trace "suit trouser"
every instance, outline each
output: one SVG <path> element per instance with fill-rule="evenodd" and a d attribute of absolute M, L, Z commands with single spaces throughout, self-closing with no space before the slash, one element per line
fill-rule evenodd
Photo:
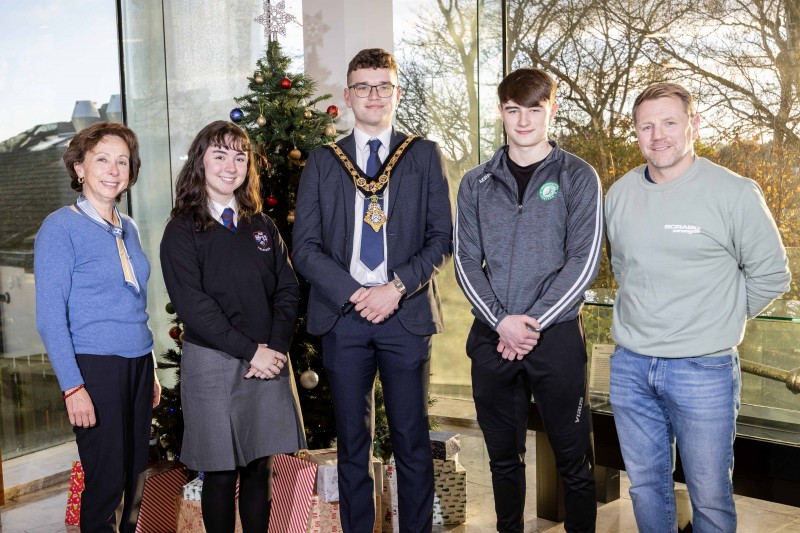
<path fill-rule="evenodd" d="M 135 532 L 142 497 L 148 458 L 150 427 L 152 421 L 153 377 L 153 359 L 151 354 L 131 359 L 117 356 L 79 355 L 76 358 L 88 392 L 94 405 L 97 422 L 92 428 L 74 428 L 80 458 L 85 474 L 85 487 L 81 499 L 80 527 L 82 533 L 116 532 L 118 523 L 120 533 Z"/>
<path fill-rule="evenodd" d="M 565 529 L 569 532 L 590 532 L 595 530 L 596 509 L 590 410 L 586 392 L 586 354 L 582 325 L 576 319 L 553 325 L 542 332 L 538 345 L 521 360 L 504 360 L 497 351 L 498 333 L 476 319 L 467 340 L 467 352 L 472 361 L 472 381 L 478 421 L 485 439 L 490 460 L 498 531 L 522 533 L 526 491 L 525 462 L 527 421 L 531 394 L 535 397 L 565 487 Z"/>
<path fill-rule="evenodd" d="M 371 458 L 374 427 L 374 387 L 376 372 L 379 372 L 398 476 L 398 506 L 400 532 L 430 532 L 432 528 L 433 470 L 428 428 L 427 407 L 431 337 L 409 334 L 395 314 L 382 324 L 372 324 L 352 311 L 337 321 L 333 329 L 322 337 L 323 363 L 331 386 L 337 430 L 338 474 L 342 528 L 345 533 L 368 533 L 372 531 L 375 513 Z"/>

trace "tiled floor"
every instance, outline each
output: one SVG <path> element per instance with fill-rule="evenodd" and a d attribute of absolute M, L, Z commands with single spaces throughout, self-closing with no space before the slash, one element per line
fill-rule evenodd
<path fill-rule="evenodd" d="M 462 436 L 459 460 L 468 472 L 467 523 L 459 526 L 438 526 L 433 531 L 457 533 L 481 533 L 494 531 L 494 512 L 487 453 L 480 431 L 474 425 L 474 409 L 471 402 L 439 400 L 431 411 L 444 421 L 443 430 L 458 431 Z M 67 531 L 63 524 L 67 484 L 62 482 L 52 487 L 11 499 L 6 505 L 0 508 L 0 532 L 5 533 L 58 533 Z M 739 533 L 800 533 L 800 508 L 786 506 L 738 496 L 736 501 L 739 518 Z M 597 533 L 624 533 L 636 531 L 631 502 L 628 493 L 629 482 L 623 472 L 621 490 L 622 496 L 619 500 L 598 507 Z M 527 456 L 528 498 L 525 517 L 525 532 L 564 532 L 563 526 L 536 517 L 535 500 L 535 449 L 533 434 L 529 433 Z M 63 453 L 54 454 L 55 469 L 62 468 L 72 451 L 63 448 Z M 37 461 L 37 468 L 44 468 L 44 461 Z M 447 424 L 457 422 L 462 425 L 455 427 Z"/>

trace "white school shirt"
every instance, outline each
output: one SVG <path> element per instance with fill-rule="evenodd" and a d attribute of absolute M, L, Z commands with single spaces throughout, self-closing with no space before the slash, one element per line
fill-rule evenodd
<path fill-rule="evenodd" d="M 209 198 L 208 201 L 208 207 L 210 215 L 217 221 L 224 226 L 224 222 L 222 220 L 222 213 L 226 207 L 230 207 L 234 213 L 233 218 L 234 226 L 238 226 L 238 204 L 234 195 L 227 206 L 220 204 Z"/>
<path fill-rule="evenodd" d="M 364 216 L 364 202 L 363 193 L 357 190 L 356 194 L 354 214 L 355 219 L 353 241 L 353 252 L 350 263 L 350 275 L 363 286 L 372 286 L 386 284 L 389 280 L 386 260 L 387 254 L 386 230 L 387 224 L 383 226 L 383 233 L 384 261 L 372 271 L 360 261 L 360 252 L 362 233 L 365 224 L 363 220 Z M 381 146 L 377 152 L 382 163 L 388 155 L 391 138 L 392 128 L 390 127 L 376 136 L 371 136 L 357 128 L 353 129 L 356 148 L 356 165 L 366 174 L 366 167 L 370 152 L 368 141 L 375 138 L 381 140 Z M 383 211 L 388 213 L 389 190 L 388 185 L 383 192 Z"/>

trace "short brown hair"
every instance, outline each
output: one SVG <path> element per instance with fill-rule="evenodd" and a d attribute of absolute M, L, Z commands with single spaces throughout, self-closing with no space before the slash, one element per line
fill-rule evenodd
<path fill-rule="evenodd" d="M 351 60 L 348 66 L 347 76 L 349 81 L 349 75 L 353 72 L 360 69 L 381 69 L 385 68 L 391 70 L 396 76 L 398 73 L 398 63 L 392 54 L 384 49 L 380 48 L 363 49 Z"/>
<path fill-rule="evenodd" d="M 63 160 L 71 180 L 71 188 L 78 192 L 83 192 L 83 184 L 78 181 L 79 177 L 74 168 L 75 164 L 83 162 L 87 153 L 95 148 L 107 136 L 117 136 L 125 142 L 130 152 L 129 163 L 129 182 L 126 190 L 130 189 L 136 182 L 141 164 L 138 140 L 134 132 L 123 124 L 107 122 L 97 122 L 82 130 L 72 138 L 68 147 L 63 156 Z"/>
<path fill-rule="evenodd" d="M 208 210 L 208 196 L 206 186 L 206 177 L 203 158 L 208 148 L 215 147 L 240 151 L 247 155 L 248 165 L 245 180 L 233 193 L 237 201 L 238 216 L 245 219 L 261 211 L 262 206 L 261 195 L 261 182 L 257 173 L 251 140 L 245 131 L 235 123 L 219 120 L 206 125 L 196 136 L 189 147 L 187 159 L 177 178 L 175 204 L 171 213 L 172 217 L 192 215 L 197 230 L 205 230 L 215 226 L 214 221 Z"/>
<path fill-rule="evenodd" d="M 539 105 L 544 101 L 554 105 L 556 94 L 556 83 L 553 78 L 541 69 L 521 68 L 507 75 L 497 87 L 500 104 L 507 104 L 510 100 L 523 107 L 534 107 Z"/>
<path fill-rule="evenodd" d="M 685 110 L 691 118 L 695 113 L 695 108 L 692 96 L 682 85 L 670 82 L 659 82 L 650 85 L 637 96 L 632 109 L 632 117 L 635 125 L 636 121 L 636 111 L 641 104 L 646 101 L 666 97 L 679 99 L 683 104 Z"/>

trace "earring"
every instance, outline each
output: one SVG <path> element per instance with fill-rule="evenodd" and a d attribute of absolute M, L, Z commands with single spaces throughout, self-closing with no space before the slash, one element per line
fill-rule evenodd
<path fill-rule="evenodd" d="M 77 180 L 78 183 L 80 184 L 84 184 L 85 180 L 86 179 L 82 176 L 79 176 Z"/>

